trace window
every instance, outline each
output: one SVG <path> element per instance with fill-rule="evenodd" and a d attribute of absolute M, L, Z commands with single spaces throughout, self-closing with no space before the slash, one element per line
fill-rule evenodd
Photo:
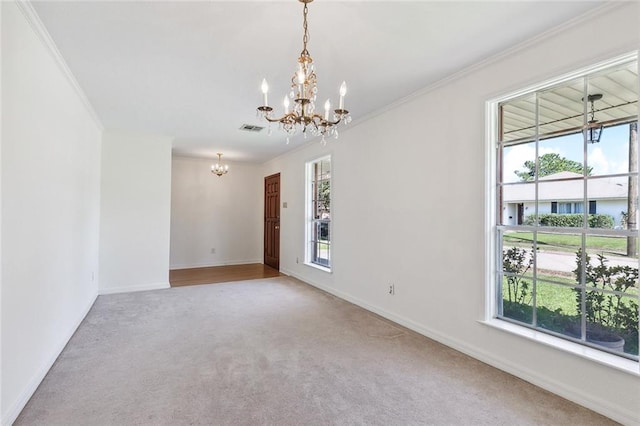
<path fill-rule="evenodd" d="M 306 262 L 310 264 L 329 269 L 331 268 L 331 158 L 327 156 L 311 162 L 307 163 L 307 198 L 308 202 L 307 213 L 307 242 Z"/>
<path fill-rule="evenodd" d="M 492 273 L 493 317 L 637 361 L 639 328 L 638 239 L 638 70 L 637 57 L 628 57 L 554 82 L 492 103 L 495 122 L 491 123 L 496 151 L 494 192 L 495 208 L 495 249 Z M 511 220 L 509 214 L 518 202 L 529 207 L 522 223 Z M 600 138 L 595 138 L 591 132 L 601 130 Z"/>
<path fill-rule="evenodd" d="M 575 203 L 567 202 L 551 202 L 551 213 L 568 214 L 574 214 L 583 213 L 583 202 L 573 202 Z"/>

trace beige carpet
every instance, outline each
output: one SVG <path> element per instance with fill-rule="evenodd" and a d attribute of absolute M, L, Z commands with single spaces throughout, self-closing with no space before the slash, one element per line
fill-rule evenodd
<path fill-rule="evenodd" d="M 565 425 L 606 425 L 610 420 L 382 319 L 359 308 L 288 277 L 199 286 L 100 297 L 15 424 L 22 425 L 306 425 L 330 424 L 353 425 L 524 425 L 532 424 Z"/>

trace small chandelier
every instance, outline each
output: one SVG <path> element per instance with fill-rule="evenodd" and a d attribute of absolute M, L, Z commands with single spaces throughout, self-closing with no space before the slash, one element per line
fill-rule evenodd
<path fill-rule="evenodd" d="M 218 162 L 215 164 L 211 166 L 211 172 L 219 177 L 223 175 L 228 173 L 229 169 L 229 165 L 222 165 L 221 158 L 222 154 L 221 153 L 217 153 L 218 157 Z"/>
<path fill-rule="evenodd" d="M 602 99 L 603 95 L 598 93 L 599 94 L 594 94 L 588 95 L 587 99 L 591 104 L 591 119 L 587 123 L 586 129 L 587 131 L 587 143 L 599 143 L 602 135 L 603 129 L 603 125 L 598 123 L 598 121 L 595 117 L 595 112 L 594 101 Z"/>
<path fill-rule="evenodd" d="M 341 122 L 348 124 L 352 120 L 349 111 L 344 108 L 344 99 L 347 89 L 345 81 L 341 85 L 339 91 L 340 95 L 338 108 L 333 110 L 333 114 L 330 119 L 331 102 L 328 98 L 324 105 L 324 116 L 315 112 L 315 101 L 317 97 L 316 76 L 312 57 L 307 49 L 307 44 L 309 38 L 307 20 L 308 4 L 314 0 L 298 0 L 304 4 L 303 13 L 303 48 L 298 59 L 298 66 L 291 81 L 291 90 L 288 96 L 284 96 L 284 115 L 278 119 L 271 116 L 273 108 L 268 105 L 268 92 L 269 88 L 266 79 L 263 79 L 261 87 L 264 98 L 264 105 L 257 108 L 258 116 L 263 118 L 270 123 L 279 123 L 279 127 L 287 133 L 287 143 L 289 143 L 289 137 L 295 135 L 299 128 L 306 138 L 308 131 L 314 136 L 322 136 L 322 142 L 325 143 L 325 136 L 332 136 L 338 139 L 337 125 Z M 291 101 L 293 101 L 293 107 L 290 111 Z"/>

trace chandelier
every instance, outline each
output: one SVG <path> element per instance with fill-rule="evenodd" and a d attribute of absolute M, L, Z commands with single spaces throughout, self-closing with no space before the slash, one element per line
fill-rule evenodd
<path fill-rule="evenodd" d="M 594 94 L 588 95 L 587 99 L 591 104 L 591 119 L 587 123 L 587 143 L 599 143 L 601 138 L 603 129 L 603 125 L 598 123 L 598 121 L 595 117 L 595 112 L 594 101 L 602 99 L 603 95 L 598 93 L 599 94 Z"/>
<path fill-rule="evenodd" d="M 215 164 L 211 166 L 211 172 L 219 177 L 223 175 L 228 173 L 229 169 L 229 165 L 222 165 L 221 158 L 222 154 L 221 153 L 217 153 L 218 157 L 218 162 Z"/>
<path fill-rule="evenodd" d="M 334 110 L 330 118 L 331 103 L 328 98 L 324 105 L 324 115 L 316 113 L 315 104 L 317 92 L 315 68 L 312 57 L 307 49 L 307 44 L 309 38 L 307 20 L 308 4 L 314 0 L 298 0 L 304 4 L 303 13 L 303 47 L 298 60 L 298 67 L 291 80 L 291 91 L 284 99 L 284 115 L 278 119 L 272 116 L 273 108 L 268 105 L 268 92 L 269 88 L 266 79 L 263 79 L 261 87 L 264 98 L 264 105 L 257 108 L 258 116 L 263 118 L 270 123 L 279 123 L 279 128 L 287 133 L 287 143 L 289 143 L 289 137 L 295 135 L 300 129 L 306 138 L 309 132 L 314 136 L 322 136 L 322 142 L 325 143 L 325 136 L 331 136 L 338 138 L 337 125 L 341 122 L 347 124 L 352 121 L 349 112 L 344 107 L 344 99 L 347 90 L 346 83 L 342 82 L 339 91 L 340 95 L 338 108 Z M 291 101 L 294 105 L 290 111 Z"/>

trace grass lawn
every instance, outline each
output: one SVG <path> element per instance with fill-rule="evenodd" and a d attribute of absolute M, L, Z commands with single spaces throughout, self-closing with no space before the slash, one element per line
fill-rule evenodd
<path fill-rule="evenodd" d="M 569 315 L 573 315 L 577 314 L 576 299 L 576 295 L 572 288 L 538 281 L 537 286 L 537 306 L 541 306 L 553 311 L 561 309 L 563 314 Z M 555 276 L 550 276 L 538 275 L 538 279 L 549 279 L 558 282 L 563 282 L 569 284 L 574 284 L 576 283 L 572 280 Z M 505 300 L 507 300 L 507 281 L 505 277 L 503 284 L 503 291 Z M 529 300 L 526 301 L 531 304 Z"/>
<path fill-rule="evenodd" d="M 538 233 L 538 247 L 541 249 L 551 249 L 559 251 L 569 251 L 576 252 L 581 246 L 581 235 L 558 234 Z M 587 241 L 588 249 L 600 250 L 611 253 L 620 254 L 625 254 L 627 241 L 626 237 L 588 236 Z M 505 244 L 530 247 L 533 242 L 533 232 L 510 232 L 504 234 L 503 239 Z"/>

